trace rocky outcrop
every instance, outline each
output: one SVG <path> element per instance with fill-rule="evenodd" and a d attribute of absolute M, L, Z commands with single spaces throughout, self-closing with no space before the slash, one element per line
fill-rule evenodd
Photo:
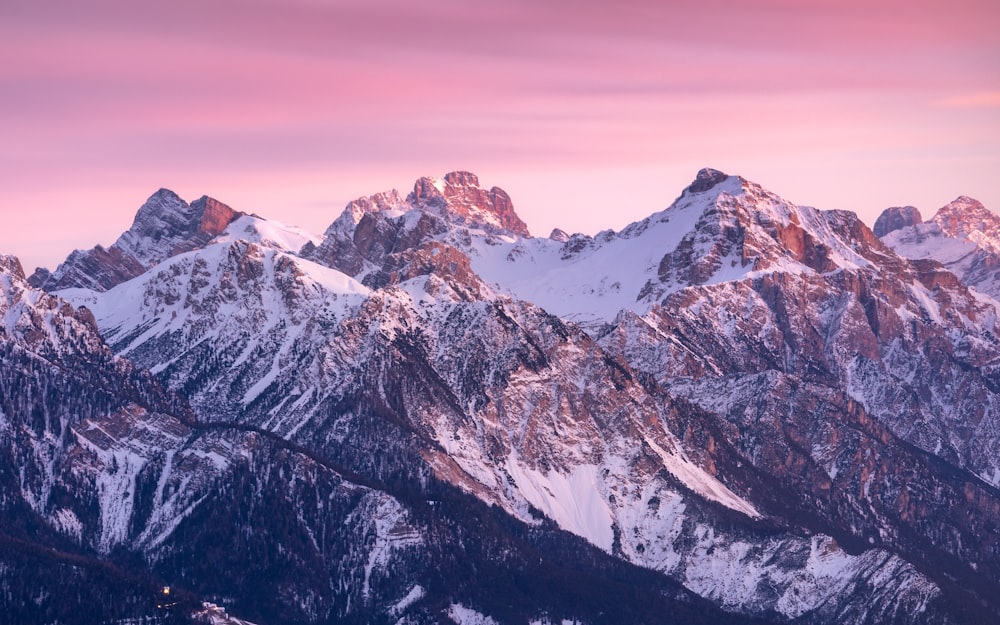
<path fill-rule="evenodd" d="M 417 209 L 439 212 L 450 219 L 469 226 L 485 228 L 489 231 L 504 231 L 523 237 L 530 236 L 526 225 L 514 211 L 513 204 L 508 194 L 496 186 L 488 190 L 481 188 L 477 177 L 469 172 L 457 171 L 446 174 L 442 180 L 430 178 L 421 178 L 415 183 L 414 188 L 406 200 Z"/>
<path fill-rule="evenodd" d="M 103 292 L 141 274 L 154 265 L 170 257 L 202 247 L 224 231 L 227 226 L 243 214 L 212 198 L 204 196 L 188 204 L 170 190 L 160 189 L 149 198 L 138 211 L 131 227 L 108 249 L 98 246 L 88 251 L 76 250 L 53 272 L 39 267 L 29 280 L 32 286 L 49 291 L 80 287 Z"/>
<path fill-rule="evenodd" d="M 922 218 L 918 209 L 912 206 L 906 206 L 904 207 L 890 207 L 883 211 L 877 219 L 872 229 L 877 237 L 882 237 L 891 232 L 922 223 Z"/>
<path fill-rule="evenodd" d="M 710 190 L 718 184 L 726 180 L 728 175 L 720 171 L 709 168 L 703 168 L 697 172 L 695 180 L 686 188 L 686 192 L 691 193 L 702 193 Z"/>
<path fill-rule="evenodd" d="M 554 241 L 562 243 L 569 241 L 570 235 L 564 231 L 558 228 L 554 228 L 551 232 L 548 238 Z"/>
<path fill-rule="evenodd" d="M 404 201 L 395 190 L 357 199 L 348 204 L 342 213 L 327 230 L 320 245 L 310 245 L 300 251 L 303 256 L 356 277 L 375 272 L 380 274 L 378 282 L 385 285 L 385 276 L 399 268 L 384 266 L 389 255 L 402 253 L 435 239 L 450 245 L 450 239 L 464 229 L 478 229 L 493 235 L 529 237 L 527 227 L 514 211 L 510 198 L 503 190 L 496 187 L 488 190 L 481 188 L 475 175 L 468 172 L 451 172 L 442 179 L 426 177 L 417 180 L 412 191 Z"/>
<path fill-rule="evenodd" d="M 959 238 L 971 238 L 977 235 L 992 242 L 1000 240 L 1000 217 L 988 209 L 979 201 L 966 196 L 961 196 L 938 210 L 931 220 L 939 225 L 947 236 Z"/>
<path fill-rule="evenodd" d="M 901 255 L 916 260 L 933 260 L 939 262 L 965 284 L 996 298 L 1000 298 L 1000 218 L 976 200 L 962 196 L 940 209 L 928 222 L 901 228 L 887 233 L 883 241 Z"/>

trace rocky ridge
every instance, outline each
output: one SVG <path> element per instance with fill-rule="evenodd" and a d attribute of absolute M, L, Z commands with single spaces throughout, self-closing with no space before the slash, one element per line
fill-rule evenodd
<path fill-rule="evenodd" d="M 516 606 L 519 614 L 543 619 L 594 616 L 609 605 L 625 606 L 625 617 L 638 622 L 657 612 L 681 614 L 691 622 L 751 622 L 725 614 L 678 585 L 618 561 L 552 527 L 530 529 L 425 475 L 420 491 L 357 474 L 330 458 L 264 429 L 241 423 L 203 422 L 199 413 L 105 346 L 86 310 L 29 287 L 15 258 L 0 258 L 0 310 L 6 323 L 0 337 L 0 528 L 0 592 L 9 615 L 27 623 L 78 620 L 81 605 L 95 610 L 86 617 L 162 621 L 162 586 L 171 585 L 175 611 L 170 622 L 188 622 L 202 612 L 201 601 L 221 602 L 257 622 L 426 622 L 440 620 L 442 599 L 495 612 Z M 408 433 L 397 430 L 383 442 L 405 441 Z M 646 598 L 629 609 L 629 598 L 637 591 Z M 535 592 L 536 580 L 553 580 Z M 231 244 L 245 252 L 246 241 Z M 470 567 L 484 579 L 468 576 Z"/>
<path fill-rule="evenodd" d="M 419 180 L 407 199 L 392 191 L 352 202 L 318 241 L 265 222 L 237 220 L 218 236 L 104 292 L 76 288 L 61 293 L 90 309 L 111 347 L 188 400 L 201 423 L 222 429 L 207 444 L 229 445 L 223 431 L 250 433 L 322 460 L 363 485 L 383 484 L 397 501 L 439 500 L 444 487 L 493 505 L 500 522 L 528 528 L 556 527 L 585 539 L 613 560 L 659 571 L 639 589 L 676 582 L 731 613 L 770 622 L 975 622 L 998 612 L 990 581 L 1000 578 L 996 441 L 996 306 L 936 263 L 899 257 L 853 215 L 794 206 L 750 181 L 705 169 L 669 208 L 617 232 L 532 239 L 498 190 L 484 191 L 471 173 Z M 452 619 L 471 609 L 506 623 L 503 610 L 481 591 L 461 598 L 414 575 L 415 609 L 445 601 Z M 417 523 L 413 539 L 426 546 L 441 530 Z M 121 443 L 132 450 L 140 436 L 126 427 Z M 407 566 L 437 566 L 425 551 Z M 253 470 L 274 475 L 268 458 Z M 440 546 L 453 551 L 459 536 L 451 535 Z M 142 542 L 131 548 L 153 555 Z"/>
<path fill-rule="evenodd" d="M 208 196 L 204 196 L 189 204 L 170 190 L 161 189 L 148 198 L 138 211 L 131 227 L 126 231 L 107 250 L 99 245 L 88 251 L 76 250 L 53 272 L 40 268 L 28 279 L 32 286 L 50 291 L 77 287 L 103 291 L 137 276 L 158 263 L 174 255 L 201 247 L 223 232 L 228 225 L 243 214 Z"/>
<path fill-rule="evenodd" d="M 898 229 L 884 234 L 884 241 L 898 253 L 908 258 L 938 261 L 958 277 L 963 283 L 995 298 L 1000 297 L 1000 218 L 974 199 L 962 196 L 938 210 L 930 220 Z"/>

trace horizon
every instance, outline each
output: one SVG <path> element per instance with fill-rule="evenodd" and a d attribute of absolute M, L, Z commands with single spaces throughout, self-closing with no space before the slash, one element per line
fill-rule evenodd
<path fill-rule="evenodd" d="M 329 221 L 317 229 L 252 210 L 245 210 L 223 198 L 217 197 L 209 193 L 200 193 L 189 196 L 168 187 L 160 187 L 154 191 L 135 207 L 130 216 L 111 240 L 95 242 L 90 245 L 62 251 L 45 250 L 44 255 L 28 254 L 26 258 L 56 256 L 56 261 L 48 265 L 27 263 L 24 257 L 12 252 L 0 249 L 0 255 L 12 255 L 18 258 L 27 276 L 37 269 L 55 270 L 72 252 L 80 250 L 86 251 L 98 246 L 106 248 L 112 245 L 118 237 L 130 228 L 137 212 L 150 198 L 160 191 L 165 190 L 173 193 L 188 204 L 202 197 L 209 197 L 225 204 L 234 210 L 269 221 L 300 228 L 309 234 L 321 237 L 324 232 L 343 211 L 349 203 L 359 198 L 393 190 L 405 197 L 412 187 L 404 186 L 396 186 L 382 189 L 357 196 L 345 202 L 341 208 L 330 215 Z M 533 228 L 531 222 L 518 208 L 516 198 L 511 196 L 515 213 L 526 222 L 531 238 L 547 238 L 553 229 L 558 228 L 572 235 L 579 233 L 592 236 L 607 230 L 618 232 L 631 224 L 646 218 L 655 213 L 669 208 L 680 195 L 696 178 L 693 174 L 688 181 L 679 187 L 672 200 L 660 207 L 652 209 L 645 213 L 618 225 L 593 228 L 589 231 L 566 228 L 556 224 L 542 232 Z M 868 218 L 859 212 L 848 209 L 822 209 L 818 210 L 847 210 L 857 215 L 866 226 L 872 228 L 881 211 Z M 968 197 L 961 194 L 929 212 L 917 206 L 922 220 L 926 221 L 944 206 L 961 197 Z M 764 188 L 787 200 L 781 193 L 769 188 L 764 184 L 737 173 L 722 171 L 728 176 L 741 177 Z M 421 177 L 441 179 L 449 172 L 442 172 L 438 174 L 415 177 L 414 182 Z M 480 178 L 480 187 L 487 189 L 495 186 L 507 191 L 501 185 L 483 182 Z M 884 208 L 883 211 L 896 207 L 913 207 L 907 204 L 896 204 Z M 812 205 L 792 201 L 797 205 L 806 206 Z M 998 212 L 986 206 L 993 214 Z M 475 175 L 479 178 L 477 172 L 471 171 Z M 457 169 L 452 171 L 469 171 Z"/>
<path fill-rule="evenodd" d="M 350 200 L 456 170 L 473 171 L 485 186 L 504 188 L 533 233 L 614 231 L 667 207 L 703 166 L 742 176 L 797 204 L 854 211 L 869 227 L 885 207 L 913 205 L 927 216 L 962 194 L 976 199 L 995 212 L 1000 208 L 1000 40 L 1000 6 L 984 0 L 790 3 L 784 0 L 630 1 L 611 9 L 587 0 L 568 10 L 521 1 L 470 5 L 453 0 L 436 0 L 416 6 L 394 1 L 325 3 L 298 1 L 132 3 L 100 0 L 85 7 L 63 0 L 0 7 L 0 49 L 12 62 L 0 67 L 1 115 L 0 185 L 0 253 L 18 255 L 29 274 L 34 265 L 54 269 L 72 250 L 111 245 L 152 191 L 166 186 L 188 200 L 207 194 L 237 209 L 321 233 Z"/>

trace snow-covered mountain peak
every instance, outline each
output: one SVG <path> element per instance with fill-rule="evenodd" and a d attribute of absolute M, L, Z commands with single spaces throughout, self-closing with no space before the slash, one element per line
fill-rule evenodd
<path fill-rule="evenodd" d="M 739 178 L 711 168 L 703 168 L 697 172 L 696 179 L 684 190 L 689 193 L 702 193 L 710 190 L 719 184 L 730 180 Z"/>
<path fill-rule="evenodd" d="M 913 259 L 932 259 L 941 263 L 965 284 L 996 298 L 1000 297 L 1000 217 L 972 198 L 961 196 L 955 200 L 941 208 L 930 220 L 887 232 L 883 237 L 883 242 L 902 256 Z"/>
<path fill-rule="evenodd" d="M 262 247 L 292 253 L 298 253 L 304 246 L 311 245 L 315 246 L 321 242 L 322 238 L 295 226 L 290 226 L 276 221 L 264 219 L 255 215 L 243 215 L 231 222 L 221 234 L 213 239 L 211 243 L 220 243 L 241 240 L 257 244 Z"/>
<path fill-rule="evenodd" d="M 548 239 L 472 240 L 468 252 L 473 268 L 482 278 L 521 299 L 531 301 L 561 317 L 597 327 L 612 322 L 622 309 L 642 314 L 668 294 L 690 286 L 740 280 L 769 272 L 822 273 L 868 266 L 889 252 L 852 213 L 819 210 L 792 204 L 744 178 L 705 168 L 668 208 L 629 225 L 620 232 L 606 231 L 591 237 L 579 234 L 567 237 L 558 233 Z"/>
<path fill-rule="evenodd" d="M 994 240 L 995 246 L 1000 245 L 1000 217 L 985 207 L 981 202 L 966 196 L 961 196 L 939 209 L 931 220 L 938 224 L 946 235 L 959 238 L 972 238 L 974 232 Z"/>
<path fill-rule="evenodd" d="M 446 174 L 443 178 L 421 177 L 414 183 L 413 190 L 404 198 L 394 189 L 359 198 L 349 203 L 341 214 L 325 232 L 325 238 L 351 236 L 367 214 L 374 218 L 395 219 L 414 211 L 430 214 L 456 226 L 484 230 L 488 232 L 526 237 L 530 236 L 526 225 L 515 212 L 509 195 L 497 187 L 486 189 L 480 187 L 478 177 L 470 172 L 458 171 Z"/>
<path fill-rule="evenodd" d="M 417 180 L 412 191 L 407 197 L 407 201 L 412 207 L 434 213 L 460 225 L 466 225 L 491 231 L 505 231 L 519 236 L 530 237 L 526 223 L 515 213 L 511 199 L 507 193 L 498 187 L 493 187 L 488 190 L 480 187 L 478 177 L 470 172 L 456 171 L 445 175 L 443 179 L 424 177 Z"/>
<path fill-rule="evenodd" d="M 727 281 L 760 271 L 825 272 L 868 265 L 872 246 L 882 247 L 853 214 L 821 211 L 807 206 L 798 206 L 739 176 L 728 176 L 716 170 L 706 169 L 699 172 L 697 178 L 668 209 L 651 217 L 650 221 L 662 223 L 678 222 L 686 231 L 672 252 L 663 258 L 657 271 L 661 282 L 682 285 Z M 649 220 L 628 227 L 621 235 L 630 237 L 647 229 Z"/>
<path fill-rule="evenodd" d="M 159 189 L 138 210 L 131 226 L 107 249 L 99 245 L 87 251 L 77 249 L 53 272 L 40 268 L 28 279 L 32 286 L 50 291 L 72 288 L 85 288 L 104 291 L 141 274 L 154 265 L 172 256 L 203 247 L 225 230 L 228 225 L 243 214 L 206 195 L 189 204 L 169 189 Z"/>
<path fill-rule="evenodd" d="M 28 284 L 18 257 L 10 255 L 0 255 L 0 342 L 12 342 L 38 355 L 49 358 L 66 350 L 82 353 L 100 352 L 103 356 L 110 354 L 103 346 L 97 336 L 97 327 L 93 316 L 87 308 L 76 309 L 64 300 L 35 289 Z"/>
<path fill-rule="evenodd" d="M 404 264 L 408 264 L 418 249 L 433 241 L 443 244 L 459 255 L 470 255 L 479 244 L 499 245 L 530 238 L 526 225 L 515 213 L 509 196 L 497 186 L 487 190 L 480 187 L 476 175 L 466 172 L 452 172 L 441 178 L 424 177 L 417 180 L 411 193 L 404 199 L 394 190 L 360 198 L 348 204 L 340 215 L 326 231 L 320 245 L 306 244 L 300 251 L 300 255 L 343 272 L 378 287 L 395 281 L 389 274 L 398 273 Z M 459 267 L 468 264 L 455 257 Z"/>
<path fill-rule="evenodd" d="M 340 236 L 351 236 L 357 226 L 366 214 L 382 215 L 388 217 L 398 217 L 410 209 L 406 202 L 395 188 L 388 191 L 378 193 L 368 196 L 361 197 L 348 203 L 342 213 L 329 227 L 324 234 L 324 238 L 328 238 Z"/>
<path fill-rule="evenodd" d="M 0 275 L 10 276 L 13 278 L 23 280 L 26 278 L 19 258 L 13 255 L 8 255 L 0 254 Z"/>
<path fill-rule="evenodd" d="M 160 189 L 149 198 L 138 211 L 132 225 L 116 242 L 113 246 L 138 260 L 148 267 L 178 253 L 202 246 L 225 230 L 228 225 L 243 214 L 208 196 L 204 196 L 188 204 L 173 192 L 166 189 Z"/>

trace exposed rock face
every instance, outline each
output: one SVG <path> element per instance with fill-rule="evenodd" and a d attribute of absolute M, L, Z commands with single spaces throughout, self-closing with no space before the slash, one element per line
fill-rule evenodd
<path fill-rule="evenodd" d="M 879 237 L 883 237 L 887 234 L 894 231 L 922 223 L 922 218 L 918 209 L 912 206 L 907 206 L 903 207 L 891 207 L 882 212 L 875 222 L 873 229 L 875 235 Z"/>
<path fill-rule="evenodd" d="M 685 190 L 690 193 L 701 193 L 711 190 L 714 186 L 728 178 L 727 174 L 717 170 L 709 168 L 704 168 L 697 173 L 695 181 Z"/>
<path fill-rule="evenodd" d="M 472 173 L 459 171 L 446 174 L 443 181 L 427 178 L 421 178 L 415 183 L 414 188 L 406 200 L 419 209 L 441 210 L 444 215 L 461 223 L 490 230 L 501 230 L 525 237 L 530 236 L 526 225 L 515 212 L 510 196 L 497 186 L 487 190 L 480 188 L 478 178 Z"/>
<path fill-rule="evenodd" d="M 958 238 L 971 237 L 976 233 L 993 241 L 1000 241 L 1000 217 L 986 208 L 981 202 L 966 196 L 961 196 L 938 210 L 932 220 L 939 225 L 944 233 L 949 236 Z"/>
<path fill-rule="evenodd" d="M 529 237 L 527 227 L 514 211 L 510 198 L 503 190 L 496 187 L 486 190 L 479 187 L 478 177 L 468 172 L 451 172 L 442 179 L 426 177 L 417 180 L 411 193 L 404 200 L 395 190 L 353 200 L 328 229 L 321 244 L 301 250 L 303 256 L 363 279 L 369 272 L 391 273 L 394 269 L 383 266 L 388 256 L 408 250 L 432 239 L 457 235 L 461 238 L 460 228 L 478 229 L 493 235 Z M 384 278 L 378 278 L 379 285 L 385 285 Z"/>
<path fill-rule="evenodd" d="M 131 227 L 108 249 L 98 246 L 88 251 L 76 250 L 53 272 L 43 269 L 36 270 L 29 282 L 34 286 L 50 291 L 79 287 L 103 291 L 137 276 L 166 258 L 202 247 L 225 230 L 228 225 L 243 214 L 214 199 L 204 196 L 189 205 L 169 189 L 160 189 L 149 198 L 138 211 Z"/>
<path fill-rule="evenodd" d="M 434 622 L 477 611 L 499 623 L 570 619 L 603 623 L 610 607 L 622 622 L 659 622 L 666 615 L 687 622 L 753 619 L 776 623 L 978 623 L 1000 618 L 995 579 L 1000 579 L 1000 384 L 996 302 L 974 291 L 934 260 L 899 257 L 852 213 L 797 207 L 744 178 L 704 169 L 670 207 L 617 232 L 532 239 L 502 218 L 508 201 L 463 172 L 419 180 L 406 200 L 394 191 L 353 201 L 318 242 L 284 246 L 239 238 L 237 227 L 102 294 L 71 293 L 94 314 L 64 309 L 85 334 L 93 318 L 113 349 L 188 401 L 191 415 L 174 418 L 175 409 L 104 412 L 77 428 L 65 447 L 98 455 L 72 465 L 36 463 L 38 478 L 26 490 L 12 472 L 3 492 L 22 493 L 45 527 L 102 554 L 110 544 L 168 573 L 273 619 Z M 47 318 L 21 314 L 23 345 L 41 353 L 50 337 Z M 133 522 L 106 533 L 95 512 L 123 500 Z M 72 477 L 129 486 L 126 491 L 63 487 Z M 276 587 L 254 585 L 270 577 L 260 561 L 290 562 Z M 46 482 L 77 494 L 71 506 L 41 493 Z M 221 543 L 229 555 L 206 564 L 192 554 Z M 263 556 L 247 563 L 242 540 Z M 22 301 L 40 297 L 22 285 Z M 619 602 L 621 587 L 634 599 Z"/>
<path fill-rule="evenodd" d="M 17 280 L 24 280 L 25 276 L 24 271 L 19 259 L 15 256 L 11 255 L 0 255 L 0 273 L 6 274 L 10 279 Z"/>
<path fill-rule="evenodd" d="M 938 210 L 928 222 L 903 228 L 888 233 L 883 240 L 898 253 L 909 258 L 938 261 L 957 276 L 963 283 L 996 298 L 1000 298 L 1000 218 L 974 199 L 962 196 Z"/>
<path fill-rule="evenodd" d="M 564 231 L 558 228 L 554 228 L 548 237 L 552 240 L 564 243 L 570 239 L 570 235 Z"/>

